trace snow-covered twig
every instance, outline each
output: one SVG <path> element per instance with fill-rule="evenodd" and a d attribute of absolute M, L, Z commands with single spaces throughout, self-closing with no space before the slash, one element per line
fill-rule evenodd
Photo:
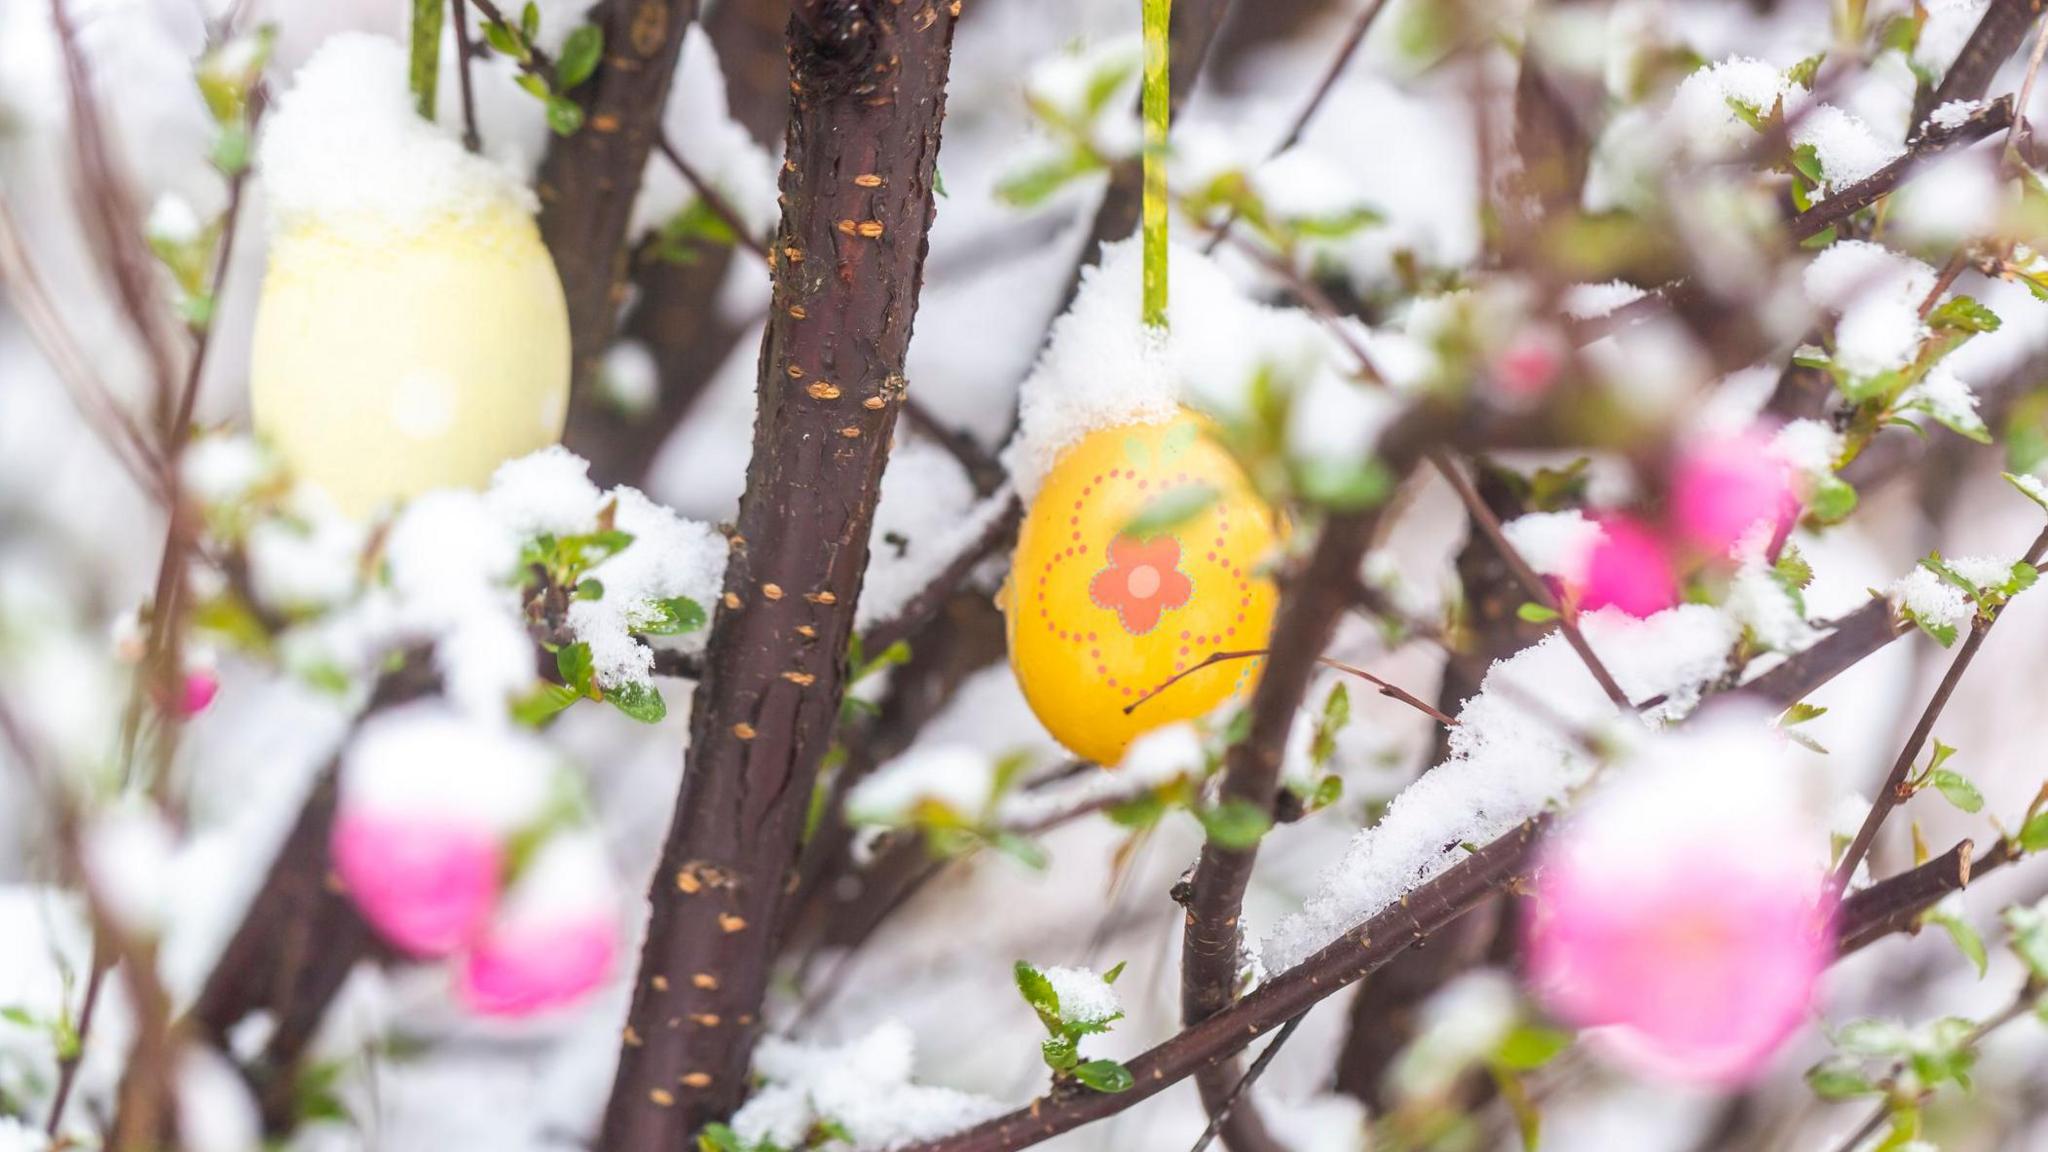
<path fill-rule="evenodd" d="M 1927 704 L 1877 794 L 1868 815 L 1843 854 L 1832 876 L 1835 892 L 1845 891 L 1857 868 L 1871 849 L 1876 836 L 1889 813 L 1910 795 L 1905 782 L 1941 714 L 2002 612 L 1979 610 L 1972 618 L 1970 633 Z M 2048 530 L 2044 530 L 2028 549 L 2023 562 L 2037 566 L 2048 552 Z"/>

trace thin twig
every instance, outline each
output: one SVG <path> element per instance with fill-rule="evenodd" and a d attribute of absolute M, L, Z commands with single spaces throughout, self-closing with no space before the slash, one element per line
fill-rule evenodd
<path fill-rule="evenodd" d="M 1455 726 L 1458 721 L 1399 686 L 1365 670 L 1325 656 L 1318 656 L 1315 661 L 1322 666 L 1352 675 L 1373 684 L 1380 695 L 1394 699 L 1410 706 L 1444 726 Z M 1176 673 L 1123 708 L 1126 715 L 1187 677 L 1219 663 L 1271 655 L 1269 648 L 1213 652 L 1197 664 Z"/>
<path fill-rule="evenodd" d="M 1439 448 L 1428 453 L 1431 461 L 1459 495 L 1473 520 L 1532 599 L 1555 612 L 1560 629 L 1589 672 L 1612 702 L 1626 714 L 1634 714 L 1635 706 L 1585 639 L 1578 626 L 1575 610 L 1558 600 L 1505 536 L 1499 520 L 1459 466 Z"/>
<path fill-rule="evenodd" d="M 1316 86 L 1281 138 L 1268 152 L 1266 160 L 1270 161 L 1299 142 L 1307 126 L 1324 104 L 1353 58 L 1379 15 L 1386 6 L 1386 0 L 1368 0 L 1367 6 L 1359 12 L 1334 56 L 1321 75 Z M 1240 212 L 1235 207 L 1221 222 L 1202 249 L 1205 254 L 1213 253 L 1240 218 Z"/>
<path fill-rule="evenodd" d="M 458 63 L 458 73 L 464 130 L 463 141 L 466 149 L 473 154 L 481 151 L 481 143 L 473 92 L 472 66 L 475 47 L 470 38 L 468 27 L 468 4 L 463 0 L 451 0 L 452 16 Z"/>
<path fill-rule="evenodd" d="M 2031 127 L 2026 118 L 2031 92 L 2043 63 L 2044 51 L 2048 51 L 2048 21 L 2043 21 L 2037 34 L 2023 82 L 2013 108 L 2012 122 L 2008 129 L 2003 151 L 2004 161 L 2009 165 L 2017 161 L 2019 140 L 2022 135 L 2031 137 Z"/>
<path fill-rule="evenodd" d="M 1834 871 L 1831 882 L 1835 893 L 1845 891 L 1856 869 L 1870 851 L 1879 830 L 1892 810 L 1912 794 L 1906 780 L 1941 714 L 2003 610 L 1975 615 L 1967 639 L 1944 675 L 1899 754 L 1863 822 Z M 2029 548 L 2024 561 L 2037 565 L 2048 551 L 2048 530 L 2044 530 Z"/>
<path fill-rule="evenodd" d="M 1293 1035 L 1307 1015 L 1306 1011 L 1288 1020 L 1235 1084 L 1189 1152 L 1205 1152 L 1220 1131 L 1241 1097 L 1264 1073 L 1280 1050 Z"/>

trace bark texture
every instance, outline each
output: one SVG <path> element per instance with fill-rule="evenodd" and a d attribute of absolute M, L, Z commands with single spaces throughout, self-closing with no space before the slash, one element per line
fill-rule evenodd
<path fill-rule="evenodd" d="M 565 439 L 569 447 L 592 461 L 592 477 L 602 484 L 641 485 L 659 450 L 754 324 L 755 318 L 731 315 L 717 304 L 735 265 L 750 275 L 766 275 L 750 254 L 733 246 L 702 249 L 690 263 L 675 263 L 646 257 L 630 272 L 637 300 L 624 322 L 624 336 L 642 342 L 656 363 L 658 392 L 651 410 L 625 413 L 593 387 L 577 394 Z M 734 119 L 771 151 L 779 142 L 787 117 L 787 65 L 782 34 L 788 22 L 788 0 L 732 0 L 714 5 L 703 19 L 704 30 L 717 50 L 726 82 L 727 105 Z"/>
<path fill-rule="evenodd" d="M 791 110 L 782 186 L 784 213 L 774 253 L 774 295 L 761 358 L 754 449 L 721 603 L 713 622 L 677 809 L 650 892 L 651 918 L 599 1147 L 609 1150 L 672 1150 L 741 1102 L 782 911 L 818 766 L 834 738 L 844 687 L 844 657 L 867 557 L 874 505 L 904 388 L 903 369 L 933 209 L 932 185 L 957 6 L 877 0 L 798 0 L 790 22 Z"/>
<path fill-rule="evenodd" d="M 614 331 L 626 273 L 625 237 L 650 153 L 659 134 L 660 120 L 685 30 L 697 14 L 698 0 L 602 0 L 588 17 L 604 31 L 604 57 L 591 78 L 577 90 L 586 112 L 585 125 L 571 136 L 554 138 L 539 172 L 540 229 L 562 280 L 569 313 L 574 361 L 574 391 L 581 394 L 595 378 L 596 369 Z"/>

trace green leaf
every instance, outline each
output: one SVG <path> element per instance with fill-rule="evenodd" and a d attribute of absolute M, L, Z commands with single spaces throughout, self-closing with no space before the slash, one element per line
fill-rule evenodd
<path fill-rule="evenodd" d="M 1924 917 L 1926 921 L 1941 926 L 1954 945 L 1972 964 L 1980 978 L 1986 974 L 1988 961 L 1985 945 L 1980 934 L 1973 925 L 1961 917 L 1940 914 L 1937 908 Z"/>
<path fill-rule="evenodd" d="M 1241 851 L 1255 846 L 1271 826 L 1270 815 L 1250 802 L 1239 799 L 1228 799 L 1215 806 L 1198 810 L 1197 815 L 1210 841 L 1225 850 Z"/>
<path fill-rule="evenodd" d="M 697 1137 L 697 1147 L 700 1152 L 747 1152 L 746 1146 L 734 1130 L 724 1124 L 712 1123 L 704 1128 Z"/>
<path fill-rule="evenodd" d="M 2002 918 L 2010 934 L 2008 944 L 2014 952 L 2025 964 L 2035 980 L 2048 980 L 2048 913 L 2038 906 L 2015 905 L 2004 910 Z"/>
<path fill-rule="evenodd" d="M 1781 727 L 1791 726 L 1805 723 L 1825 715 L 1830 710 L 1824 706 L 1817 706 L 1801 701 L 1788 708 L 1779 723 Z"/>
<path fill-rule="evenodd" d="M 1344 792 L 1344 784 L 1342 778 L 1334 774 L 1323 776 L 1309 797 L 1306 806 L 1309 811 L 1318 811 L 1327 808 L 1341 800 Z"/>
<path fill-rule="evenodd" d="M 550 96 L 546 102 L 546 117 L 551 130 L 558 136 L 570 136 L 579 130 L 584 121 L 584 111 L 574 100 L 560 96 Z"/>
<path fill-rule="evenodd" d="M 1056 991 L 1045 975 L 1028 962 L 1020 960 L 1014 964 L 1015 981 L 1024 999 L 1047 1029 L 1057 1035 L 1062 1028 L 1059 999 Z"/>
<path fill-rule="evenodd" d="M 1976 813 L 1982 809 L 1984 801 L 1978 789 L 1962 775 L 1950 769 L 1938 769 L 1931 773 L 1931 782 L 1951 804 L 1967 813 Z"/>
<path fill-rule="evenodd" d="M 704 626 L 707 618 L 704 609 L 692 599 L 685 597 L 676 597 L 653 602 L 648 606 L 654 615 L 652 619 L 638 625 L 635 630 L 650 636 L 669 636 L 692 632 Z"/>
<path fill-rule="evenodd" d="M 2001 473 L 2007 481 L 2019 492 L 2044 510 L 2048 512 L 2048 484 L 2044 484 L 2040 479 L 2031 475 L 2022 476 L 2011 472 Z"/>
<path fill-rule="evenodd" d="M 1387 499 L 1393 488 L 1392 478 L 1380 461 L 1370 460 L 1360 463 L 1316 457 L 1300 462 L 1295 466 L 1295 482 L 1303 497 L 1314 503 L 1342 512 L 1358 511 L 1378 506 Z"/>
<path fill-rule="evenodd" d="M 1145 539 L 1170 532 L 1183 526 L 1203 514 L 1220 499 L 1222 491 L 1207 483 L 1193 483 L 1175 487 L 1161 493 L 1146 504 L 1124 527 L 1123 533 L 1139 539 Z"/>
<path fill-rule="evenodd" d="M 567 92 L 575 89 L 591 76 L 602 57 L 604 40 L 601 27 L 594 24 L 586 24 L 577 28 L 568 35 L 557 57 L 555 71 L 558 91 Z"/>
<path fill-rule="evenodd" d="M 1572 1034 L 1562 1030 L 1530 1024 L 1520 1024 L 1513 1028 L 1502 1041 L 1494 1057 L 1504 1067 L 1520 1071 L 1527 1071 L 1542 1067 L 1568 1048 L 1574 1040 Z"/>
<path fill-rule="evenodd" d="M 1013 173 L 999 181 L 995 190 L 1000 199 L 1018 208 L 1032 208 L 1044 202 L 1060 189 L 1079 177 L 1100 169 L 1100 162 L 1085 153 L 1078 152 L 1041 162 Z"/>
<path fill-rule="evenodd" d="M 522 11 L 520 25 L 521 36 L 529 42 L 536 38 L 541 28 L 541 15 L 537 4 L 532 0 L 528 0 Z"/>
<path fill-rule="evenodd" d="M 1056 1073 L 1065 1072 L 1079 1063 L 1078 1037 L 1060 1031 L 1040 1042 L 1042 1060 Z"/>
<path fill-rule="evenodd" d="M 0 1020 L 4 1020 L 20 1026 L 33 1029 L 39 1027 L 37 1021 L 26 1009 L 19 1006 L 10 1006 L 0 1007 Z"/>
<path fill-rule="evenodd" d="M 1559 613 L 1552 608 L 1533 602 L 1524 602 L 1517 608 L 1516 615 L 1522 621 L 1534 624 L 1546 624 L 1559 619 Z"/>
<path fill-rule="evenodd" d="M 579 601 L 597 601 L 602 599 L 604 594 L 604 586 L 600 580 L 587 578 L 580 581 L 576 586 L 572 594 L 572 598 Z"/>
<path fill-rule="evenodd" d="M 1101 975 L 1104 983 L 1113 985 L 1126 969 L 1128 961 L 1121 961 Z"/>
<path fill-rule="evenodd" d="M 562 647 L 556 651 L 556 668 L 564 684 L 582 694 L 587 694 L 592 682 L 594 671 L 594 662 L 590 645 L 584 641 Z"/>
<path fill-rule="evenodd" d="M 1788 81 L 1801 87 L 1811 89 L 1819 69 L 1825 59 L 1826 53 L 1822 51 L 1799 61 L 1785 71 L 1784 75 Z"/>
<path fill-rule="evenodd" d="M 430 121 L 434 119 L 439 68 L 439 51 L 447 0 L 413 0 L 410 33 L 410 56 L 409 85 L 415 99 L 415 108 L 418 115 Z"/>
<path fill-rule="evenodd" d="M 553 684 L 543 684 L 530 695 L 514 702 L 511 711 L 515 722 L 531 727 L 535 727 L 584 698 L 584 693 L 568 686 Z"/>
<path fill-rule="evenodd" d="M 2048 848 L 2048 810 L 2044 810 L 2027 820 L 2016 836 L 2016 842 L 2023 853 L 2031 854 Z"/>
<path fill-rule="evenodd" d="M 1005 831 L 998 830 L 989 837 L 990 846 L 1033 871 L 1044 871 L 1050 864 L 1049 856 L 1041 846 L 1029 838 Z"/>
<path fill-rule="evenodd" d="M 1825 1061 L 1809 1069 L 1805 1075 L 1807 1083 L 1816 1096 L 1825 1100 L 1843 1100 L 1871 1094 L 1880 1089 L 1870 1081 L 1856 1061 L 1837 1058 Z"/>
<path fill-rule="evenodd" d="M 636 720 L 646 723 L 657 723 L 667 716 L 666 704 L 658 690 L 647 684 L 630 683 L 615 689 L 605 689 L 602 696 L 623 713 Z"/>
<path fill-rule="evenodd" d="M 1075 1079 L 1090 1088 L 1099 1092 L 1113 1094 L 1128 1091 L 1134 1084 L 1133 1076 L 1125 1066 L 1115 1060 L 1099 1059 L 1083 1063 L 1072 1069 Z"/>
<path fill-rule="evenodd" d="M 1858 498 L 1854 488 L 1836 476 L 1826 476 L 1818 479 L 1815 485 L 1809 509 L 1812 516 L 1823 525 L 1837 523 L 1847 518 L 1857 506 Z"/>
<path fill-rule="evenodd" d="M 516 30 L 505 24 L 493 21 L 483 24 L 483 35 L 488 45 L 494 50 L 505 56 L 522 61 L 526 58 L 526 51 Z"/>
<path fill-rule="evenodd" d="M 1958 295 L 1944 302 L 1928 315 L 1928 325 L 1938 331 L 1962 332 L 1974 334 L 1998 331 L 2002 321 L 1997 314 L 1968 295 Z"/>

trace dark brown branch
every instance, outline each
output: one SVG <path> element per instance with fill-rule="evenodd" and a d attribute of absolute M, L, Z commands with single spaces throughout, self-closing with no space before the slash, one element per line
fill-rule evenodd
<path fill-rule="evenodd" d="M 1328 518 L 1304 568 L 1288 583 L 1274 622 L 1269 657 L 1249 705 L 1251 721 L 1247 734 L 1225 751 L 1220 798 L 1268 814 L 1274 809 L 1286 740 L 1319 660 L 1349 602 L 1349 593 L 1378 524 L 1383 506 Z M 1228 1007 L 1237 993 L 1242 901 L 1257 855 L 1258 845 L 1230 849 L 1211 840 L 1204 843 L 1192 880 L 1184 931 L 1181 974 L 1183 1023 L 1195 1027 Z M 1414 411 L 1388 431 L 1380 451 L 1386 465 L 1404 475 L 1417 460 L 1434 422 L 1427 409 Z M 1234 1152 L 1243 1152 L 1270 1144 L 1255 1110 L 1240 1106 L 1226 1115 L 1222 1138 Z M 1237 1077 L 1229 1060 L 1202 1069 L 1197 1083 L 1210 1114 L 1223 1114 L 1222 1103 Z"/>
<path fill-rule="evenodd" d="M 1841 222 L 1892 192 L 1915 168 L 1931 158 L 1989 137 L 2012 126 L 2014 113 L 2011 99 L 2003 97 L 1976 111 L 1955 127 L 1930 126 L 1914 141 L 1905 154 L 1858 182 L 1835 190 L 1830 196 L 1790 219 L 1786 226 L 1793 239 L 1804 241 Z"/>
<path fill-rule="evenodd" d="M 1789 707 L 1909 631 L 1912 625 L 1900 620 L 1887 599 L 1875 598 L 1832 622 L 1825 637 L 1744 685 L 1741 692 L 1780 708 Z"/>
<path fill-rule="evenodd" d="M 931 620 L 981 563 L 1013 539 L 1022 517 L 1021 503 L 1012 495 L 1004 510 L 990 520 L 983 533 L 942 569 L 931 582 L 905 602 L 893 617 L 871 625 L 863 637 L 865 651 L 880 653 L 900 640 L 906 640 Z"/>
<path fill-rule="evenodd" d="M 1908 776 L 1942 712 L 2002 612 L 1979 612 L 1972 620 L 1970 632 L 1929 701 L 1893 765 L 1861 827 L 1840 859 L 1831 880 L 1835 891 L 1843 891 L 1873 844 L 1878 832 L 1891 810 L 1911 796 Z M 2037 566 L 2048 549 L 2048 531 L 2044 531 L 2030 546 L 2024 558 L 2026 562 Z"/>
<path fill-rule="evenodd" d="M 1104 1094 L 1078 1088 L 1065 1089 L 960 1134 L 911 1146 L 902 1152 L 1012 1152 L 1123 1111 L 1193 1074 L 1218 1067 L 1262 1035 L 1374 971 L 1417 942 L 1426 939 L 1487 896 L 1517 883 L 1526 873 L 1528 853 L 1544 821 L 1529 822 L 1482 847 L 1293 968 L 1280 974 L 1239 1000 L 1126 1063 L 1135 1085 L 1123 1094 Z"/>
<path fill-rule="evenodd" d="M 1890 934 L 1917 930 L 1922 914 L 1950 893 L 1966 888 L 1978 871 L 1974 858 L 1974 843 L 1966 838 L 1946 853 L 1912 869 L 1848 894 L 1842 901 L 1837 918 L 1837 955 L 1849 955 Z M 2002 840 L 1988 862 L 1992 868 L 2008 859 Z"/>
<path fill-rule="evenodd" d="M 560 274 L 568 307 L 574 362 L 574 392 L 589 388 L 614 331 L 626 269 L 626 235 L 649 156 L 660 131 L 660 120 L 685 30 L 697 14 L 698 0 L 603 0 L 589 17 L 603 32 L 604 59 L 575 93 L 585 112 L 584 126 L 570 136 L 553 138 L 539 172 L 540 229 Z M 487 18 L 503 20 L 490 0 L 471 0 Z"/>
<path fill-rule="evenodd" d="M 1950 101 L 1982 99 L 1998 71 L 2023 43 L 2028 29 L 2043 9 L 2043 0 L 1992 0 L 1990 5 L 1934 93 L 1929 107 L 1937 107 Z"/>
<path fill-rule="evenodd" d="M 476 46 L 471 40 L 468 28 L 469 0 L 450 0 L 457 57 L 457 70 L 459 83 L 464 145 L 472 154 L 481 150 L 481 144 L 474 99 L 472 69 Z"/>
<path fill-rule="evenodd" d="M 1585 639 L 1577 623 L 1575 611 L 1558 601 L 1544 581 L 1531 569 L 1504 535 L 1500 522 L 1458 464 L 1442 451 L 1431 452 L 1431 462 L 1456 491 L 1471 517 L 1473 523 L 1485 536 L 1532 599 L 1556 612 L 1560 631 L 1606 695 L 1624 714 L 1635 712 L 1635 706 Z"/>
<path fill-rule="evenodd" d="M 902 374 L 933 211 L 933 180 L 955 20 L 950 7 L 804 0 L 793 6 L 790 25 L 791 103 L 771 313 L 762 348 L 754 447 L 721 602 L 712 625 L 676 813 L 650 891 L 651 917 L 599 1146 L 614 1152 L 661 1152 L 686 1146 L 703 1124 L 723 1118 L 740 1102 L 806 814 L 820 764 L 834 738 L 845 684 L 845 655 L 866 562 L 874 508 L 904 385 Z"/>

